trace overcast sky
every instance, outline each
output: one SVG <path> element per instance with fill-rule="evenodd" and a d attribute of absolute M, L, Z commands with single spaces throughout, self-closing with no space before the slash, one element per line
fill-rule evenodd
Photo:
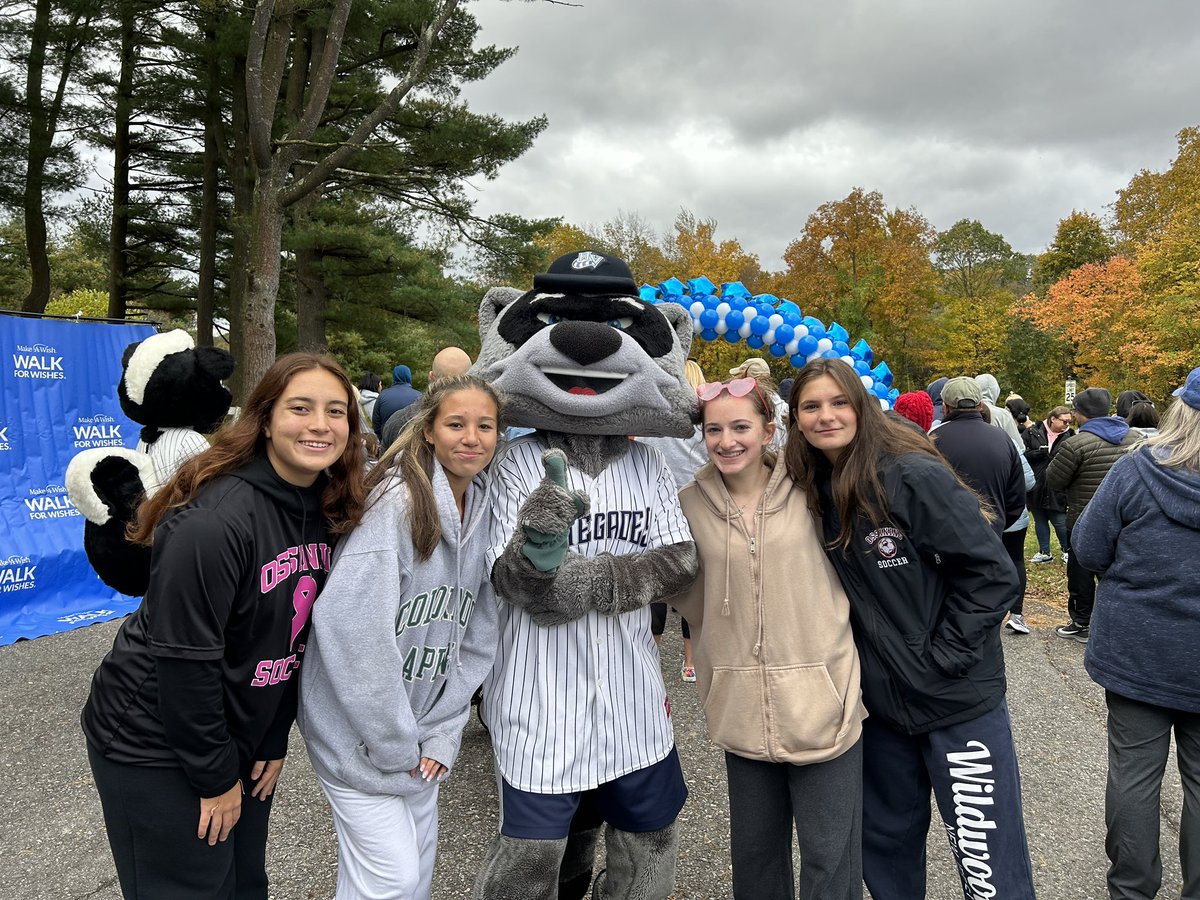
<path fill-rule="evenodd" d="M 1181 127 L 1200 124 L 1200 2 L 1081 0 L 741 0 L 582 0 L 579 6 L 481 0 L 468 7 L 482 25 L 480 43 L 520 47 L 516 57 L 466 92 L 472 109 L 521 120 L 545 113 L 551 123 L 529 152 L 490 182 L 476 180 L 479 212 L 562 217 L 571 224 L 602 224 L 622 211 L 639 213 L 657 232 L 667 231 L 681 207 L 719 222 L 718 239 L 736 238 L 769 269 L 781 268 L 783 251 L 819 204 L 845 197 L 854 186 L 880 191 L 889 207 L 915 208 L 940 230 L 963 218 L 977 219 L 1021 252 L 1043 252 L 1059 221 L 1075 209 L 1101 214 L 1138 170 L 1167 168 Z"/>

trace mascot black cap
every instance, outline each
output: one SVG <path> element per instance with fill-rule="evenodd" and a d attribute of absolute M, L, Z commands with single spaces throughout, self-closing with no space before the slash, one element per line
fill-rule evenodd
<path fill-rule="evenodd" d="M 609 256 L 590 250 L 569 253 L 559 257 L 551 264 L 547 272 L 533 276 L 533 286 L 535 291 L 575 294 L 608 294 L 637 295 L 637 285 L 627 264 L 617 257 Z"/>

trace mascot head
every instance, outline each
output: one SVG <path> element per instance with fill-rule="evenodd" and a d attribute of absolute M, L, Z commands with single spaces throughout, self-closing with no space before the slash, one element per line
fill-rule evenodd
<path fill-rule="evenodd" d="M 689 437 L 693 435 L 697 404 L 695 392 L 684 378 L 683 369 L 692 335 L 690 315 L 675 303 L 653 304 L 641 300 L 629 268 L 622 260 L 592 251 L 579 251 L 557 258 L 546 273 L 535 275 L 533 290 L 523 293 L 511 288 L 492 288 L 483 299 L 480 310 L 481 353 L 472 370 L 504 391 L 510 401 L 505 412 L 514 424 L 568 434 Z"/>
<path fill-rule="evenodd" d="M 222 423 L 232 401 L 232 395 L 222 383 L 234 370 L 233 357 L 220 348 L 196 347 L 191 337 L 180 329 L 155 335 L 126 347 L 122 360 L 123 372 L 118 388 L 119 403 L 128 417 L 152 430 L 170 428 L 190 428 L 202 433 L 211 433 Z M 151 442 L 144 429 L 143 439 Z"/>

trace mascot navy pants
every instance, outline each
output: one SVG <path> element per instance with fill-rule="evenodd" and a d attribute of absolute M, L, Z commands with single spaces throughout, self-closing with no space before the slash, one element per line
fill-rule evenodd
<path fill-rule="evenodd" d="M 986 897 L 1031 900 L 1035 897 L 1021 804 L 1019 775 L 1006 702 L 978 718 L 920 735 L 905 735 L 869 718 L 863 722 L 863 875 L 874 900 L 910 900 L 926 896 L 926 841 L 931 820 L 930 793 L 932 789 L 960 875 L 965 900 Z"/>

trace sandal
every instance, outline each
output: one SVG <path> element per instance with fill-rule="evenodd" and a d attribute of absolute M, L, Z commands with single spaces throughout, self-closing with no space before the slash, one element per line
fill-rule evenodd
<path fill-rule="evenodd" d="M 689 683 L 694 683 L 696 680 L 696 672 L 694 666 L 689 666 L 685 665 L 681 667 L 681 681 Z"/>

